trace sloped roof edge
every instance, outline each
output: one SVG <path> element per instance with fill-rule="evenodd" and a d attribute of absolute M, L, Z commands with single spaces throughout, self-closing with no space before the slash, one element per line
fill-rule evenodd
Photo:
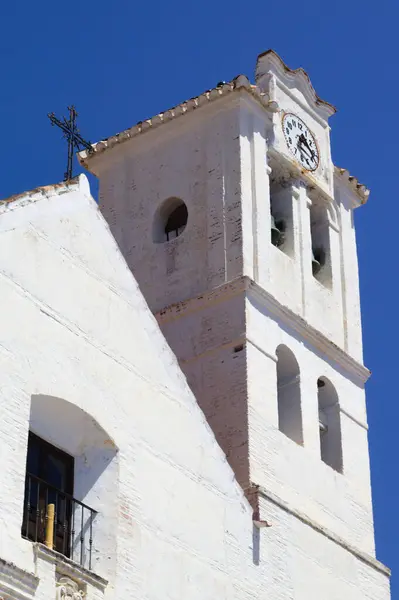
<path fill-rule="evenodd" d="M 334 166 L 335 174 L 345 181 L 350 188 L 358 195 L 361 201 L 361 204 L 365 204 L 367 202 L 370 192 L 370 190 L 363 184 L 359 182 L 357 178 L 351 175 L 347 169 L 342 168 Z"/>
<path fill-rule="evenodd" d="M 87 178 L 84 174 L 82 174 L 70 180 L 44 186 L 42 186 L 10 196 L 4 199 L 0 200 L 0 214 L 6 211 L 10 205 L 25 205 L 29 203 L 35 202 L 43 198 L 59 195 L 80 189 L 85 193 L 90 193 L 89 184 Z"/>
<path fill-rule="evenodd" d="M 78 153 L 79 160 L 82 165 L 86 166 L 91 157 L 139 135 L 145 132 L 184 115 L 187 113 L 200 108 L 235 91 L 244 89 L 259 101 L 264 108 L 273 112 L 278 108 L 275 102 L 270 102 L 269 95 L 263 92 L 255 85 L 252 85 L 249 80 L 245 75 L 239 75 L 230 82 L 222 82 L 212 89 L 206 91 L 202 94 L 198 96 L 185 101 L 174 107 L 158 114 L 151 118 L 144 121 L 139 122 L 132 127 L 98 142 L 92 145 L 92 150 L 84 150 Z"/>

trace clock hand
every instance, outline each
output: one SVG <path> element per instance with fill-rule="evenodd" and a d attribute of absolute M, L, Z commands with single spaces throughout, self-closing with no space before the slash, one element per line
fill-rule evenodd
<path fill-rule="evenodd" d="M 313 153 L 303 146 L 300 147 L 300 152 L 301 152 L 305 155 L 313 159 Z"/>
<path fill-rule="evenodd" d="M 302 138 L 302 136 L 299 136 L 297 144 L 298 149 L 302 152 L 306 154 L 309 154 L 306 152 L 307 148 L 304 145 Z"/>
<path fill-rule="evenodd" d="M 308 142 L 303 134 L 302 133 L 299 137 L 298 142 L 299 143 L 306 146 L 310 153 L 310 156 L 313 161 L 315 155 L 314 152 L 309 145 Z M 303 147 L 302 150 L 303 152 Z"/>
<path fill-rule="evenodd" d="M 314 160 L 314 156 L 311 150 L 309 148 L 310 152 L 311 153 L 309 153 L 307 148 L 299 142 L 298 141 L 297 147 L 299 150 L 301 157 L 301 161 L 305 160 L 308 166 L 310 167 L 311 165 L 310 161 Z"/>
<path fill-rule="evenodd" d="M 299 142 L 307 146 L 310 152 L 311 150 L 311 149 L 304 135 L 302 133 L 299 137 Z"/>

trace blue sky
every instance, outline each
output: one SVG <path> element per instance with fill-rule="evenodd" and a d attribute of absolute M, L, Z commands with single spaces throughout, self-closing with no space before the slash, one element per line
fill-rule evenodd
<path fill-rule="evenodd" d="M 397 264 L 396 249 L 399 203 L 396 185 L 398 172 L 397 151 L 399 144 L 397 99 L 399 94 L 398 39 L 399 2 L 395 1 L 365 2 L 360 0 L 260 2 L 215 1 L 189 2 L 139 2 L 94 0 L 61 2 L 17 0 L 0 4 L 0 26 L 2 142 L 0 146 L 1 181 L 0 197 L 61 180 L 65 169 L 65 148 L 58 132 L 49 125 L 47 112 L 64 113 L 71 102 L 78 108 L 81 133 L 92 141 L 111 135 L 209 88 L 242 72 L 252 78 L 257 55 L 272 46 L 292 68 L 302 66 L 309 74 L 318 94 L 339 108 L 337 115 L 331 118 L 333 158 L 337 165 L 346 167 L 373 190 L 368 204 L 356 212 L 360 264 L 365 361 L 374 374 L 368 385 L 368 407 L 377 550 L 378 557 L 395 570 L 392 582 L 393 598 L 399 598 L 399 546 L 397 442 L 399 406 L 394 374 L 398 372 L 396 342 L 399 338 Z"/>

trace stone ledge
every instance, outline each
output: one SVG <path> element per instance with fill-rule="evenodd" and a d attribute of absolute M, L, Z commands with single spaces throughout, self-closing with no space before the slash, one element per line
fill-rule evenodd
<path fill-rule="evenodd" d="M 357 558 L 376 570 L 377 570 L 389 578 L 391 574 L 391 570 L 386 566 L 375 558 L 359 550 L 328 529 L 322 526 L 303 513 L 292 507 L 283 500 L 271 492 L 268 491 L 260 485 L 252 484 L 252 495 L 256 492 L 262 497 L 274 504 L 312 528 L 349 552 Z"/>
<path fill-rule="evenodd" d="M 160 327 L 167 323 L 202 309 L 206 306 L 224 301 L 229 298 L 244 292 L 250 298 L 254 298 L 269 312 L 271 317 L 275 319 L 280 319 L 289 327 L 296 332 L 309 344 L 316 350 L 327 357 L 346 373 L 351 375 L 354 379 L 362 384 L 366 382 L 370 375 L 370 371 L 344 350 L 311 325 L 303 318 L 288 307 L 282 304 L 258 284 L 247 276 L 241 276 L 214 289 L 192 298 L 169 305 L 154 313 Z"/>
<path fill-rule="evenodd" d="M 370 375 L 370 371 L 362 364 L 355 359 L 344 350 L 338 346 L 299 315 L 295 313 L 288 307 L 283 305 L 257 283 L 246 276 L 247 286 L 247 290 L 273 315 L 277 318 L 283 320 L 285 324 L 301 335 L 304 340 L 337 364 L 340 368 L 349 373 L 363 384 L 366 382 Z"/>
<path fill-rule="evenodd" d="M 160 326 L 174 320 L 202 309 L 209 304 L 214 304 L 225 301 L 227 297 L 233 297 L 245 291 L 246 287 L 245 277 L 239 277 L 229 282 L 221 285 L 212 290 L 209 290 L 200 295 L 177 302 L 169 305 L 160 310 L 155 312 L 155 316 Z"/>
<path fill-rule="evenodd" d="M 107 580 L 83 567 L 72 560 L 40 543 L 35 543 L 34 548 L 35 560 L 42 559 L 55 564 L 56 566 L 57 573 L 68 576 L 83 583 L 91 585 L 103 591 L 104 591 L 108 584 Z"/>
<path fill-rule="evenodd" d="M 34 596 L 40 579 L 34 574 L 18 567 L 14 564 L 3 559 L 0 559 L 0 597 L 4 595 L 6 598 L 10 598 L 18 600 L 29 600 L 35 597 Z"/>

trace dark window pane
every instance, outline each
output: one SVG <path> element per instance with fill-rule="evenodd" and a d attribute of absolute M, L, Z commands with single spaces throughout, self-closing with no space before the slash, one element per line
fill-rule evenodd
<path fill-rule="evenodd" d="M 27 465 L 27 471 L 35 476 L 39 476 L 40 454 L 40 447 L 37 443 L 36 436 L 32 436 L 30 433 L 29 438 L 28 446 Z"/>
<path fill-rule="evenodd" d="M 54 548 L 68 557 L 70 552 L 72 501 L 63 494 L 73 495 L 73 476 L 74 458 L 30 432 L 28 442 L 27 465 L 27 473 L 25 491 L 24 513 L 22 528 L 22 535 L 33 541 L 44 542 L 45 537 L 47 508 L 49 504 L 54 504 L 55 508 L 54 538 Z"/>
<path fill-rule="evenodd" d="M 30 432 L 28 444 L 27 472 L 38 477 L 59 490 L 73 495 L 73 469 L 74 461 L 73 457 L 62 451 Z"/>
<path fill-rule="evenodd" d="M 44 477 L 45 481 L 58 489 L 62 491 L 67 491 L 66 488 L 68 487 L 67 480 L 68 472 L 67 474 L 68 467 L 63 460 L 59 458 L 50 453 L 47 456 L 44 464 L 45 468 Z"/>

